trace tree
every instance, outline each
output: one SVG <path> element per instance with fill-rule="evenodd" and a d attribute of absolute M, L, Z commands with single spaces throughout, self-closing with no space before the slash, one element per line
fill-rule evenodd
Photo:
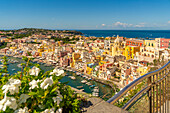
<path fill-rule="evenodd" d="M 155 67 L 157 63 L 157 60 L 155 59 L 153 61 Z"/>

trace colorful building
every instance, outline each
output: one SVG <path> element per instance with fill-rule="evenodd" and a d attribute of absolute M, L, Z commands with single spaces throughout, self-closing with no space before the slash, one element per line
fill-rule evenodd
<path fill-rule="evenodd" d="M 164 48 L 170 48 L 170 39 L 160 38 L 155 38 L 155 40 L 157 44 L 158 48 L 164 49 L 162 48 L 166 49 Z"/>
<path fill-rule="evenodd" d="M 140 47 L 144 45 L 144 41 L 143 40 L 133 39 L 135 38 L 131 39 L 127 39 L 126 41 L 126 45 L 133 46 L 139 46 Z"/>
<path fill-rule="evenodd" d="M 126 58 L 126 60 L 133 59 L 134 59 L 136 52 L 139 52 L 140 51 L 140 47 L 136 46 L 127 46 L 125 49 L 125 50 L 123 54 Z"/>

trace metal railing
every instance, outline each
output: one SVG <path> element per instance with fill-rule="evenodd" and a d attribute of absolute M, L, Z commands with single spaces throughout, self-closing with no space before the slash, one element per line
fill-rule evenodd
<path fill-rule="evenodd" d="M 118 103 L 121 98 L 126 97 L 129 95 L 129 91 L 131 91 L 135 89 L 138 84 L 144 83 L 143 87 L 139 90 L 137 90 L 135 94 L 123 105 L 122 109 L 128 110 L 141 98 L 145 95 L 147 94 L 148 99 L 145 100 L 148 101 L 149 105 L 148 106 L 148 112 L 153 113 L 170 113 L 169 109 L 170 95 L 170 61 L 162 67 L 157 70 L 148 73 L 138 78 L 126 86 L 120 91 L 115 95 L 108 100 L 107 102 L 113 104 Z"/>

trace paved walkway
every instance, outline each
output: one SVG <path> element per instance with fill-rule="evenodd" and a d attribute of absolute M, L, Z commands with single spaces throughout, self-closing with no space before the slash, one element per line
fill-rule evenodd
<path fill-rule="evenodd" d="M 99 98 L 91 97 L 93 98 L 89 98 L 88 100 L 88 104 L 82 108 L 82 113 L 128 113 L 128 111 L 126 111 L 120 108 L 108 103 L 105 101 Z"/>

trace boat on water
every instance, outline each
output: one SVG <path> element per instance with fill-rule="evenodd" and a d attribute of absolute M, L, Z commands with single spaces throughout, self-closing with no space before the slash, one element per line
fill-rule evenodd
<path fill-rule="evenodd" d="M 93 92 L 92 91 L 92 96 L 94 96 L 98 97 L 99 95 L 99 93 Z"/>
<path fill-rule="evenodd" d="M 83 88 L 83 86 L 77 86 L 78 89 Z"/>
<path fill-rule="evenodd" d="M 12 71 L 15 71 L 17 69 L 12 69 Z"/>
<path fill-rule="evenodd" d="M 93 85 L 89 82 L 88 82 L 85 84 L 90 86 Z"/>
<path fill-rule="evenodd" d="M 81 83 L 86 83 L 87 81 L 86 80 L 82 80 Z"/>
<path fill-rule="evenodd" d="M 95 85 L 91 85 L 90 88 L 96 87 L 95 86 Z"/>
<path fill-rule="evenodd" d="M 76 73 L 78 76 L 82 74 L 80 72 L 76 72 Z"/>
<path fill-rule="evenodd" d="M 20 64 L 16 65 L 20 68 L 22 68 L 22 65 Z"/>
<path fill-rule="evenodd" d="M 92 78 L 87 78 L 88 80 L 92 80 Z"/>
<path fill-rule="evenodd" d="M 97 96 L 98 98 L 99 94 L 99 89 L 100 88 L 96 87 L 93 89 L 92 96 Z"/>
<path fill-rule="evenodd" d="M 77 79 L 73 76 L 71 76 L 69 77 L 73 80 Z"/>

